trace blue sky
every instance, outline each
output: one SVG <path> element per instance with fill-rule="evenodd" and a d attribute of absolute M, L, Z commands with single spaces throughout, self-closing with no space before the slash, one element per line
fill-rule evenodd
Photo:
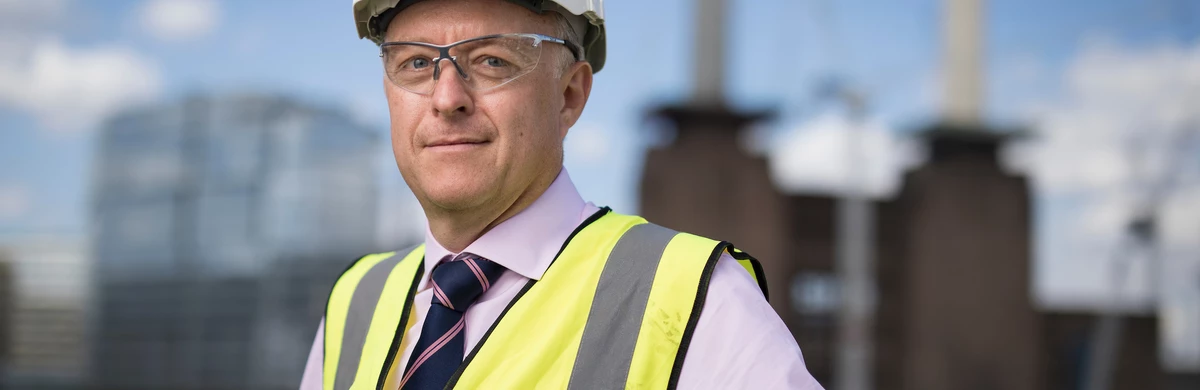
<path fill-rule="evenodd" d="M 86 234 L 88 188 L 95 124 L 125 101 L 138 104 L 173 100 L 188 94 L 263 91 L 292 95 L 316 104 L 343 108 L 384 133 L 387 120 L 375 45 L 355 37 L 349 0 L 315 1 L 197 1 L 203 11 L 181 19 L 186 23 L 161 25 L 170 18 L 147 19 L 155 0 L 59 1 L 0 3 L 0 49 L 10 48 L 0 60 L 0 235 L 37 233 Z M 884 132 L 904 135 L 935 119 L 938 113 L 940 0 L 730 0 L 726 93 L 735 108 L 779 110 L 777 121 L 763 125 L 774 136 L 815 133 L 806 124 L 827 113 L 829 105 L 814 97 L 820 82 L 834 76 L 869 94 L 872 118 Z M 1040 126 L 1042 118 L 1073 118 L 1074 109 L 1090 100 L 1076 96 L 1107 74 L 1145 73 L 1141 60 L 1164 57 L 1167 69 L 1200 48 L 1200 3 L 1186 0 L 1041 1 L 1029 0 L 989 1 L 986 23 L 987 118 L 995 124 Z M 567 167 L 586 199 L 629 212 L 637 211 L 636 183 L 649 137 L 643 114 L 656 105 L 683 102 L 690 92 L 692 0 L 608 1 L 608 61 L 596 82 L 587 111 L 568 139 Z M 1054 244 L 1079 235 L 1078 219 L 1105 205 L 1089 206 L 1101 187 L 1072 188 L 1069 192 L 1039 195 L 1039 262 L 1066 264 L 1091 256 L 1078 250 L 1090 239 L 1111 241 L 1112 232 L 1081 238 L 1078 245 Z M 45 48 L 66 58 L 89 58 L 101 68 L 122 74 L 112 86 L 92 79 L 97 85 L 80 93 L 29 91 L 25 78 L 55 80 L 67 71 L 76 79 L 105 78 L 105 73 L 79 75 L 83 70 L 39 69 L 38 54 Z M 387 151 L 380 152 L 385 193 L 403 186 Z M 1037 188 L 1058 188 L 1040 178 L 1087 176 L 1074 171 L 1059 175 L 1038 173 Z M 1134 65 L 1108 70 L 1108 57 Z M 1035 158 L 1031 164 L 1056 165 L 1053 161 Z"/>

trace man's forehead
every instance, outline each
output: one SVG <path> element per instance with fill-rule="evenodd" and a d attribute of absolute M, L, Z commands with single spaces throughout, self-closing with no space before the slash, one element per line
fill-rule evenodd
<path fill-rule="evenodd" d="M 481 35 L 507 33 L 537 33 L 552 34 L 548 27 L 547 15 L 539 15 L 525 8 L 504 0 L 421 0 L 398 11 L 388 25 L 385 35 L 388 41 L 418 41 L 434 43 L 451 43 L 442 41 L 448 39 L 458 40 Z"/>

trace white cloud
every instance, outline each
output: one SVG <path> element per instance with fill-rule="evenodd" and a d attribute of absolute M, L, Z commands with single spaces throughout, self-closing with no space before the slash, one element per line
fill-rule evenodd
<path fill-rule="evenodd" d="M 861 155 L 854 159 L 849 149 L 850 135 L 854 125 L 842 115 L 826 114 L 785 133 L 769 150 L 770 167 L 773 180 L 782 190 L 790 192 L 842 193 L 856 187 L 851 179 L 852 169 L 860 169 L 865 179 L 866 193 L 874 197 L 882 197 L 892 194 L 897 190 L 903 170 L 915 160 L 915 150 L 910 141 L 898 137 L 878 121 L 868 121 L 860 125 L 858 132 Z"/>
<path fill-rule="evenodd" d="M 1147 49 L 1125 49 L 1106 42 L 1095 42 L 1087 45 L 1065 71 L 1064 101 L 1041 108 L 1041 124 L 1027 162 L 1039 191 L 1049 194 L 1062 194 L 1130 187 L 1164 175 L 1167 168 L 1165 158 L 1170 148 L 1179 146 L 1175 134 L 1185 127 L 1195 127 L 1200 116 L 1200 60 L 1200 42 L 1191 47 L 1163 46 Z"/>
<path fill-rule="evenodd" d="M 26 112 L 36 117 L 44 129 L 56 132 L 76 132 L 91 129 L 99 121 L 121 108 L 154 98 L 159 93 L 161 82 L 159 69 L 154 62 L 128 47 L 110 44 L 87 47 L 75 47 L 64 44 L 58 35 L 66 11 L 72 4 L 66 0 L 31 1 L 15 0 L 0 0 L 0 53 L 5 53 L 0 58 L 0 106 Z"/>
<path fill-rule="evenodd" d="M 0 186 L 0 221 L 5 221 L 17 219 L 27 214 L 31 206 L 31 202 L 29 192 L 26 187 L 18 186 Z"/>
<path fill-rule="evenodd" d="M 111 45 L 81 49 L 68 47 L 55 38 L 39 40 L 7 61 L 0 61 L 0 105 L 12 106 L 33 113 L 46 129 L 63 132 L 86 130 L 111 113 L 128 105 L 145 101 L 157 96 L 161 87 L 159 70 L 155 63 L 129 48 Z M 8 37 L 0 36 L 0 42 L 11 41 Z M 0 44 L 0 47 L 19 46 Z"/>
<path fill-rule="evenodd" d="M 577 163 L 593 165 L 602 164 L 612 159 L 609 138 L 601 127 L 593 123 L 577 123 L 569 132 L 564 145 L 565 158 Z"/>
<path fill-rule="evenodd" d="M 151 0 L 143 4 L 138 13 L 139 21 L 143 29 L 153 37 L 167 41 L 179 41 L 195 39 L 211 33 L 219 23 L 219 8 L 215 1 L 209 0 Z"/>

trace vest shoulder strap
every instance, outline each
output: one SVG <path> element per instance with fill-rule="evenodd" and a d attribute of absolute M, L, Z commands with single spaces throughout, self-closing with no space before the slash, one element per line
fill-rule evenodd
<path fill-rule="evenodd" d="M 572 371 L 568 387 L 580 389 L 605 388 L 675 388 L 707 295 L 709 282 L 721 255 L 727 252 L 755 278 L 765 296 L 767 292 L 763 269 L 756 259 L 729 244 L 691 234 L 678 232 L 652 223 L 642 223 L 631 227 L 623 233 L 609 254 L 600 275 Z"/>
<path fill-rule="evenodd" d="M 652 293 L 653 287 L 668 245 L 680 233 L 648 222 L 630 227 L 620 238 L 610 252 L 599 277 L 571 374 L 568 389 L 625 388 L 635 356 L 635 352 Z M 661 273 L 674 273 L 668 269 Z"/>
<path fill-rule="evenodd" d="M 355 261 L 339 277 L 330 293 L 325 315 L 323 376 L 323 388 L 327 390 L 349 389 L 358 380 L 372 380 L 380 377 L 379 367 L 392 358 L 396 352 L 400 324 L 406 322 L 409 312 L 408 307 L 423 269 L 424 245 L 401 251 L 367 255 Z M 369 340 L 393 340 L 389 343 L 366 342 Z M 412 277 L 393 277 L 410 274 Z"/>
<path fill-rule="evenodd" d="M 646 388 L 675 388 L 696 326 L 702 312 L 712 274 L 719 259 L 727 244 L 688 233 L 676 233 L 663 247 L 648 299 L 641 326 L 637 333 L 638 345 L 631 356 L 629 368 L 629 377 L 623 387 Z"/>

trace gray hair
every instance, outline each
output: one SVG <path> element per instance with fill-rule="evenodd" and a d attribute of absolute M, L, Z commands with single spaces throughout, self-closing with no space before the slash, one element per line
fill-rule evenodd
<path fill-rule="evenodd" d="M 564 39 L 581 47 L 581 57 L 586 59 L 586 53 L 582 53 L 582 37 L 580 33 L 576 28 L 577 23 L 573 24 L 571 20 L 566 16 L 559 12 L 551 12 L 555 20 L 555 32 L 556 38 Z M 559 57 L 559 64 L 557 77 L 561 77 L 577 60 L 573 51 L 567 48 Z M 583 20 L 584 31 L 586 31 L 587 21 L 583 17 L 572 15 Z"/>

